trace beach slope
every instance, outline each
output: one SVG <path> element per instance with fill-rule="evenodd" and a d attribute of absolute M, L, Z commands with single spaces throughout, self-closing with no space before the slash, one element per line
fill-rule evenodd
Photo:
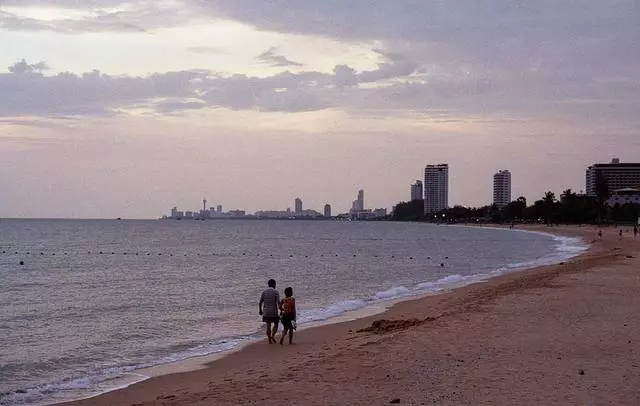
<path fill-rule="evenodd" d="M 67 405 L 229 405 L 248 404 L 269 405 L 292 404 L 306 405 L 447 404 L 601 404 L 640 405 L 640 241 L 634 241 L 626 234 L 622 241 L 611 231 L 588 252 L 566 263 L 513 273 L 441 294 L 399 303 L 384 313 L 373 317 L 300 331 L 293 346 L 268 345 L 265 340 L 212 363 L 207 369 L 158 377 L 124 389 Z M 596 233 L 591 229 L 560 229 L 565 234 L 592 237 Z"/>

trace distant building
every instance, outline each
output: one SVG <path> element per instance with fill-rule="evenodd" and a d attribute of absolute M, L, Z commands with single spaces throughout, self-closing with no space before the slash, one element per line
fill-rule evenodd
<path fill-rule="evenodd" d="M 359 190 L 358 195 L 356 200 L 352 202 L 352 207 L 351 212 L 357 213 L 358 212 L 364 211 L 364 190 L 360 189 L 362 190 Z"/>
<path fill-rule="evenodd" d="M 511 175 L 510 171 L 506 170 L 501 170 L 493 175 L 493 204 L 500 208 L 507 206 L 511 201 Z"/>
<path fill-rule="evenodd" d="M 184 217 L 190 219 L 194 217 L 193 212 L 194 211 L 187 211 L 184 213 Z"/>
<path fill-rule="evenodd" d="M 586 192 L 587 196 L 597 196 L 597 184 L 602 180 L 606 180 L 610 192 L 611 191 L 629 188 L 633 188 L 640 185 L 640 163 L 620 163 L 619 158 L 615 158 L 608 164 L 595 164 L 587 168 L 586 173 Z"/>
<path fill-rule="evenodd" d="M 418 200 L 422 200 L 424 197 L 423 189 L 423 185 L 422 181 L 416 179 L 416 183 L 411 185 L 411 201 Z"/>
<path fill-rule="evenodd" d="M 221 205 L 217 205 L 217 207 L 216 212 L 220 214 L 222 214 L 223 210 L 223 206 Z"/>
<path fill-rule="evenodd" d="M 440 164 L 438 165 L 427 165 L 425 168 L 424 193 L 424 214 L 430 214 L 448 208 L 448 164 Z"/>
<path fill-rule="evenodd" d="M 178 218 L 178 211 L 177 207 L 174 207 L 171 209 L 171 213 L 170 218 Z"/>
<path fill-rule="evenodd" d="M 329 218 L 331 217 L 332 208 L 331 205 L 327 204 L 324 207 L 324 217 Z"/>
<path fill-rule="evenodd" d="M 387 216 L 387 209 L 385 208 L 378 208 L 373 211 L 373 216 L 376 217 L 383 217 Z"/>
<path fill-rule="evenodd" d="M 228 213 L 230 217 L 245 217 L 246 215 L 246 211 L 242 210 L 232 210 L 228 212 Z"/>
<path fill-rule="evenodd" d="M 303 209 L 303 203 L 301 199 L 300 198 L 296 198 L 294 204 L 295 210 L 295 214 L 298 215 L 302 213 Z"/>

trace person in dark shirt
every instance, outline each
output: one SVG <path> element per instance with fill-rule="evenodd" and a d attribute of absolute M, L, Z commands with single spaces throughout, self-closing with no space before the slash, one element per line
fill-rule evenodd
<path fill-rule="evenodd" d="M 284 291 L 286 297 L 280 302 L 281 318 L 282 324 L 284 329 L 280 340 L 280 344 L 283 345 L 285 337 L 288 333 L 289 340 L 289 344 L 292 344 L 293 332 L 296 328 L 296 314 L 295 299 L 293 296 L 293 291 L 291 287 L 287 287 Z"/>

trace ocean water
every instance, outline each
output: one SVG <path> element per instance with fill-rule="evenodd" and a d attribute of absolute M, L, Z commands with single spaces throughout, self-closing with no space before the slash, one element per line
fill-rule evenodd
<path fill-rule="evenodd" d="M 262 336 L 261 318 L 257 315 L 257 301 L 269 278 L 277 279 L 279 291 L 292 285 L 297 302 L 300 328 L 324 321 L 351 311 L 389 300 L 446 289 L 455 285 L 480 281 L 505 272 L 565 260 L 587 249 L 578 240 L 530 232 L 410 223 L 310 221 L 146 221 L 0 220 L 0 405 L 39 405 L 86 397 L 145 379 L 139 369 L 229 350 Z"/>

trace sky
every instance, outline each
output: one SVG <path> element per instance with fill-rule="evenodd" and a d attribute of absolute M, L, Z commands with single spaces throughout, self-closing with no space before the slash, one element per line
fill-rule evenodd
<path fill-rule="evenodd" d="M 565 189 L 583 191 L 586 166 L 618 157 L 624 162 L 640 162 L 640 0 L 593 2 L 570 0 L 322 0 L 3 0 L 0 4 L 0 217 L 60 218 L 157 218 L 175 206 L 185 210 L 199 208 L 203 198 L 226 209 L 286 209 L 300 196 L 306 208 L 321 210 L 325 203 L 333 204 L 334 213 L 347 211 L 360 189 L 364 189 L 366 208 L 388 207 L 410 198 L 410 184 L 423 177 L 425 164 L 449 163 L 449 203 L 478 206 L 492 202 L 492 175 L 501 168 L 512 171 L 513 197 L 524 196 L 532 203 L 550 189 L 558 195 Z"/>

